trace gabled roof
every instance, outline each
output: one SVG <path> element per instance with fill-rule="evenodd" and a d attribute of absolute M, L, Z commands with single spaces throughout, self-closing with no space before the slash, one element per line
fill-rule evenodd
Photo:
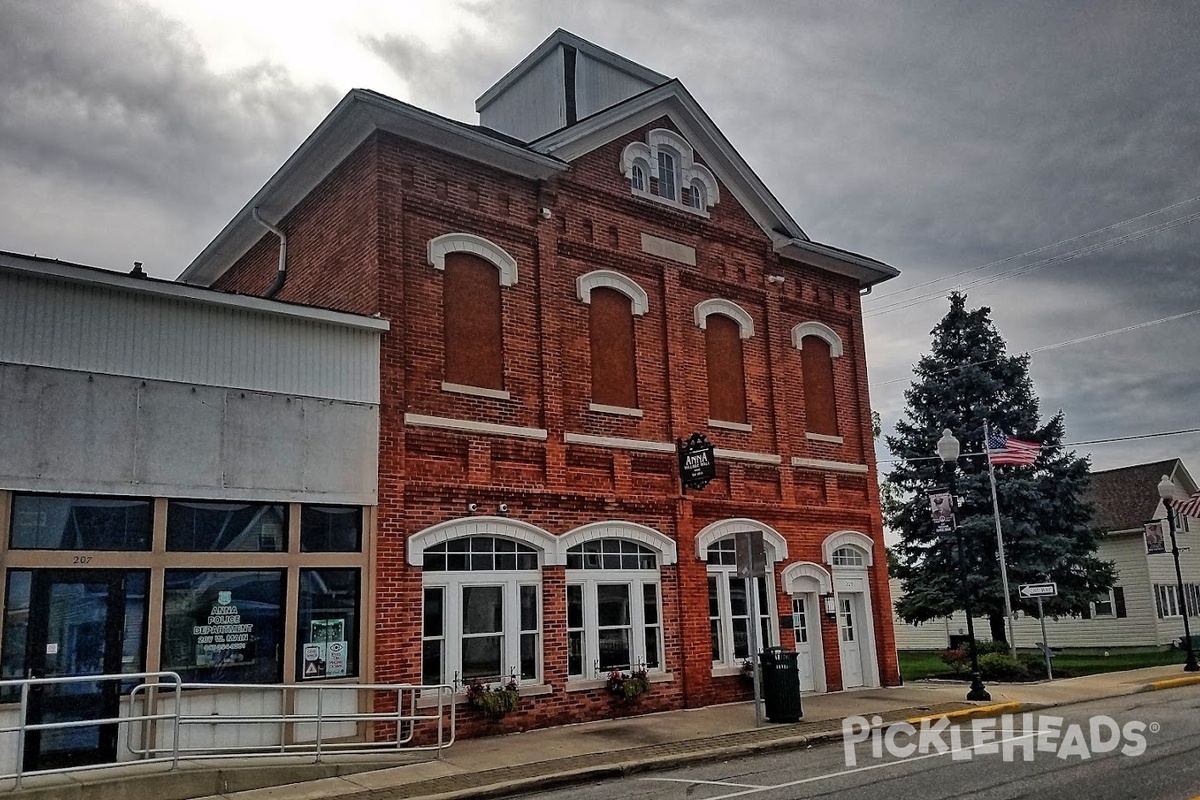
<path fill-rule="evenodd" d="M 434 148 L 525 177 L 542 180 L 568 167 L 563 162 L 533 151 L 504 134 L 443 117 L 372 91 L 356 89 L 350 91 L 280 168 L 180 275 L 178 281 L 203 285 L 212 284 L 262 237 L 265 231 L 252 217 L 251 212 L 257 206 L 263 218 L 273 222 L 283 218 L 376 130 L 386 131 Z"/>
<path fill-rule="evenodd" d="M 706 163 L 769 237 L 775 251 L 782 256 L 855 278 L 863 288 L 899 275 L 899 270 L 876 260 L 812 241 L 737 151 L 679 80 L 673 79 L 575 123 L 531 142 L 530 147 L 537 152 L 571 162 L 615 139 L 665 116 L 670 118 L 690 144 L 702 154 Z"/>
<path fill-rule="evenodd" d="M 1093 526 L 1106 532 L 1141 530 L 1144 523 L 1159 515 L 1160 501 L 1157 486 L 1164 474 L 1190 494 L 1197 487 L 1179 458 L 1160 461 L 1092 473 L 1090 489 L 1086 498 L 1094 507 Z"/>

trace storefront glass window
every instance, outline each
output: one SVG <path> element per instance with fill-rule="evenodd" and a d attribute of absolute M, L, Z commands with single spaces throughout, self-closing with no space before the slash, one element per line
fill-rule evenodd
<path fill-rule="evenodd" d="M 297 639 L 297 679 L 302 681 L 329 678 L 353 677 L 358 675 L 358 622 L 360 571 L 356 569 L 301 569 L 300 576 Z"/>
<path fill-rule="evenodd" d="M 301 552 L 359 552 L 362 547 L 362 508 L 357 506 L 303 506 L 301 512 Z"/>
<path fill-rule="evenodd" d="M 167 527 L 167 549 L 171 551 L 200 552 L 281 552 L 286 549 L 287 519 L 287 506 L 280 504 L 261 504 L 251 503 L 172 500 L 168 504 Z"/>
<path fill-rule="evenodd" d="M 11 534 L 11 547 L 15 549 L 135 551 L 151 549 L 153 503 L 147 499 L 85 497 L 25 494 L 15 494 L 13 498 Z"/>
<path fill-rule="evenodd" d="M 166 570 L 163 619 L 162 668 L 178 672 L 187 682 L 236 683 L 274 683 L 280 681 L 282 659 L 283 571 L 203 570 Z"/>

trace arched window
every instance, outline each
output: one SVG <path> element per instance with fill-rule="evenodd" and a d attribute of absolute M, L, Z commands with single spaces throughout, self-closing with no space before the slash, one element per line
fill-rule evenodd
<path fill-rule="evenodd" d="M 837 412 L 831 345 L 824 339 L 815 335 L 806 335 L 801 341 L 801 348 L 804 397 L 808 433 L 838 436 Z"/>
<path fill-rule="evenodd" d="M 676 163 L 675 158 L 671 153 L 659 148 L 658 155 L 658 195 L 671 200 L 676 200 L 677 196 Z"/>
<path fill-rule="evenodd" d="M 692 207 L 697 209 L 702 210 L 706 207 L 704 188 L 700 181 L 692 182 L 690 196 L 690 203 Z"/>
<path fill-rule="evenodd" d="M 525 682 L 537 681 L 540 664 L 540 568 L 538 551 L 524 543 L 497 536 L 472 536 L 452 539 L 425 548 L 423 560 L 422 683 L 427 684 L 451 683 L 459 688 L 472 681 L 494 682 L 512 675 Z"/>
<path fill-rule="evenodd" d="M 641 666 L 652 671 L 662 669 L 663 659 L 662 619 L 660 597 L 659 554 L 647 546 L 626 539 L 606 538 L 588 540 L 566 550 L 566 581 L 568 654 L 568 676 L 575 678 L 599 678 L 616 669 L 626 670 Z"/>
<path fill-rule="evenodd" d="M 635 165 L 632 169 L 630 178 L 631 182 L 631 187 L 636 191 L 646 191 L 645 173 L 643 169 L 640 165 Z"/>
<path fill-rule="evenodd" d="M 637 390 L 636 357 L 632 303 L 630 297 L 612 288 L 593 288 L 589 295 L 592 401 L 598 404 L 628 408 L 638 408 Z"/>
<path fill-rule="evenodd" d="M 452 252 L 445 255 L 443 290 L 445 361 L 445 381 L 449 383 L 503 391 L 502 308 L 500 274 L 496 266 L 480 257 L 464 252 Z"/>
<path fill-rule="evenodd" d="M 773 581 L 766 577 L 756 578 L 758 605 L 757 612 L 753 611 L 749 580 L 735 575 L 736 555 L 735 537 L 728 536 L 709 544 L 706 555 L 708 578 L 710 632 L 713 667 L 737 667 L 750 656 L 750 627 L 752 620 L 757 619 L 760 631 L 758 642 L 760 648 L 776 644 L 772 611 L 774 604 Z"/>
<path fill-rule="evenodd" d="M 715 420 L 743 424 L 747 423 L 743 353 L 740 324 L 724 314 L 711 314 L 706 319 L 705 336 L 710 418 Z"/>
<path fill-rule="evenodd" d="M 856 548 L 847 546 L 836 549 L 832 555 L 832 565 L 844 567 L 861 567 L 865 566 L 864 556 L 862 552 Z"/>

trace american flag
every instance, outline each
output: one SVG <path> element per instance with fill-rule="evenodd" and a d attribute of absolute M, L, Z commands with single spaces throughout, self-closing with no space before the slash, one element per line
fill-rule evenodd
<path fill-rule="evenodd" d="M 1195 518 L 1200 516 L 1200 491 L 1197 491 L 1185 500 L 1166 500 L 1174 509 L 1177 514 Z"/>
<path fill-rule="evenodd" d="M 1034 463 L 1040 451 L 1040 444 L 1020 440 L 1009 437 L 1001 432 L 994 431 L 989 433 L 987 443 L 987 450 L 990 462 L 994 464 L 1012 464 L 1029 466 Z"/>

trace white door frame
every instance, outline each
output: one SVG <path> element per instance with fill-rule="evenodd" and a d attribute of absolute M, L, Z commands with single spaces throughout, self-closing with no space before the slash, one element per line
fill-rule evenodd
<path fill-rule="evenodd" d="M 812 650 L 813 668 L 813 680 L 816 692 L 828 692 L 823 637 L 823 616 L 822 597 L 831 594 L 833 581 L 829 572 L 821 565 L 811 562 L 795 562 L 784 568 L 781 577 L 784 593 L 790 597 L 805 596 L 809 627 L 809 645 Z"/>
<path fill-rule="evenodd" d="M 860 649 L 864 687 L 880 687 L 880 682 L 872 598 L 868 571 L 873 565 L 873 541 L 867 536 L 857 531 L 843 530 L 829 535 L 823 542 L 822 549 L 825 562 L 830 565 L 833 579 L 832 591 L 836 608 L 841 594 L 858 594 L 861 599 L 856 610 L 860 620 L 858 627 L 862 634 Z M 855 565 L 834 565 L 834 552 L 841 548 L 849 548 L 862 556 Z M 842 662 L 840 629 L 838 633 L 839 662 Z"/>

